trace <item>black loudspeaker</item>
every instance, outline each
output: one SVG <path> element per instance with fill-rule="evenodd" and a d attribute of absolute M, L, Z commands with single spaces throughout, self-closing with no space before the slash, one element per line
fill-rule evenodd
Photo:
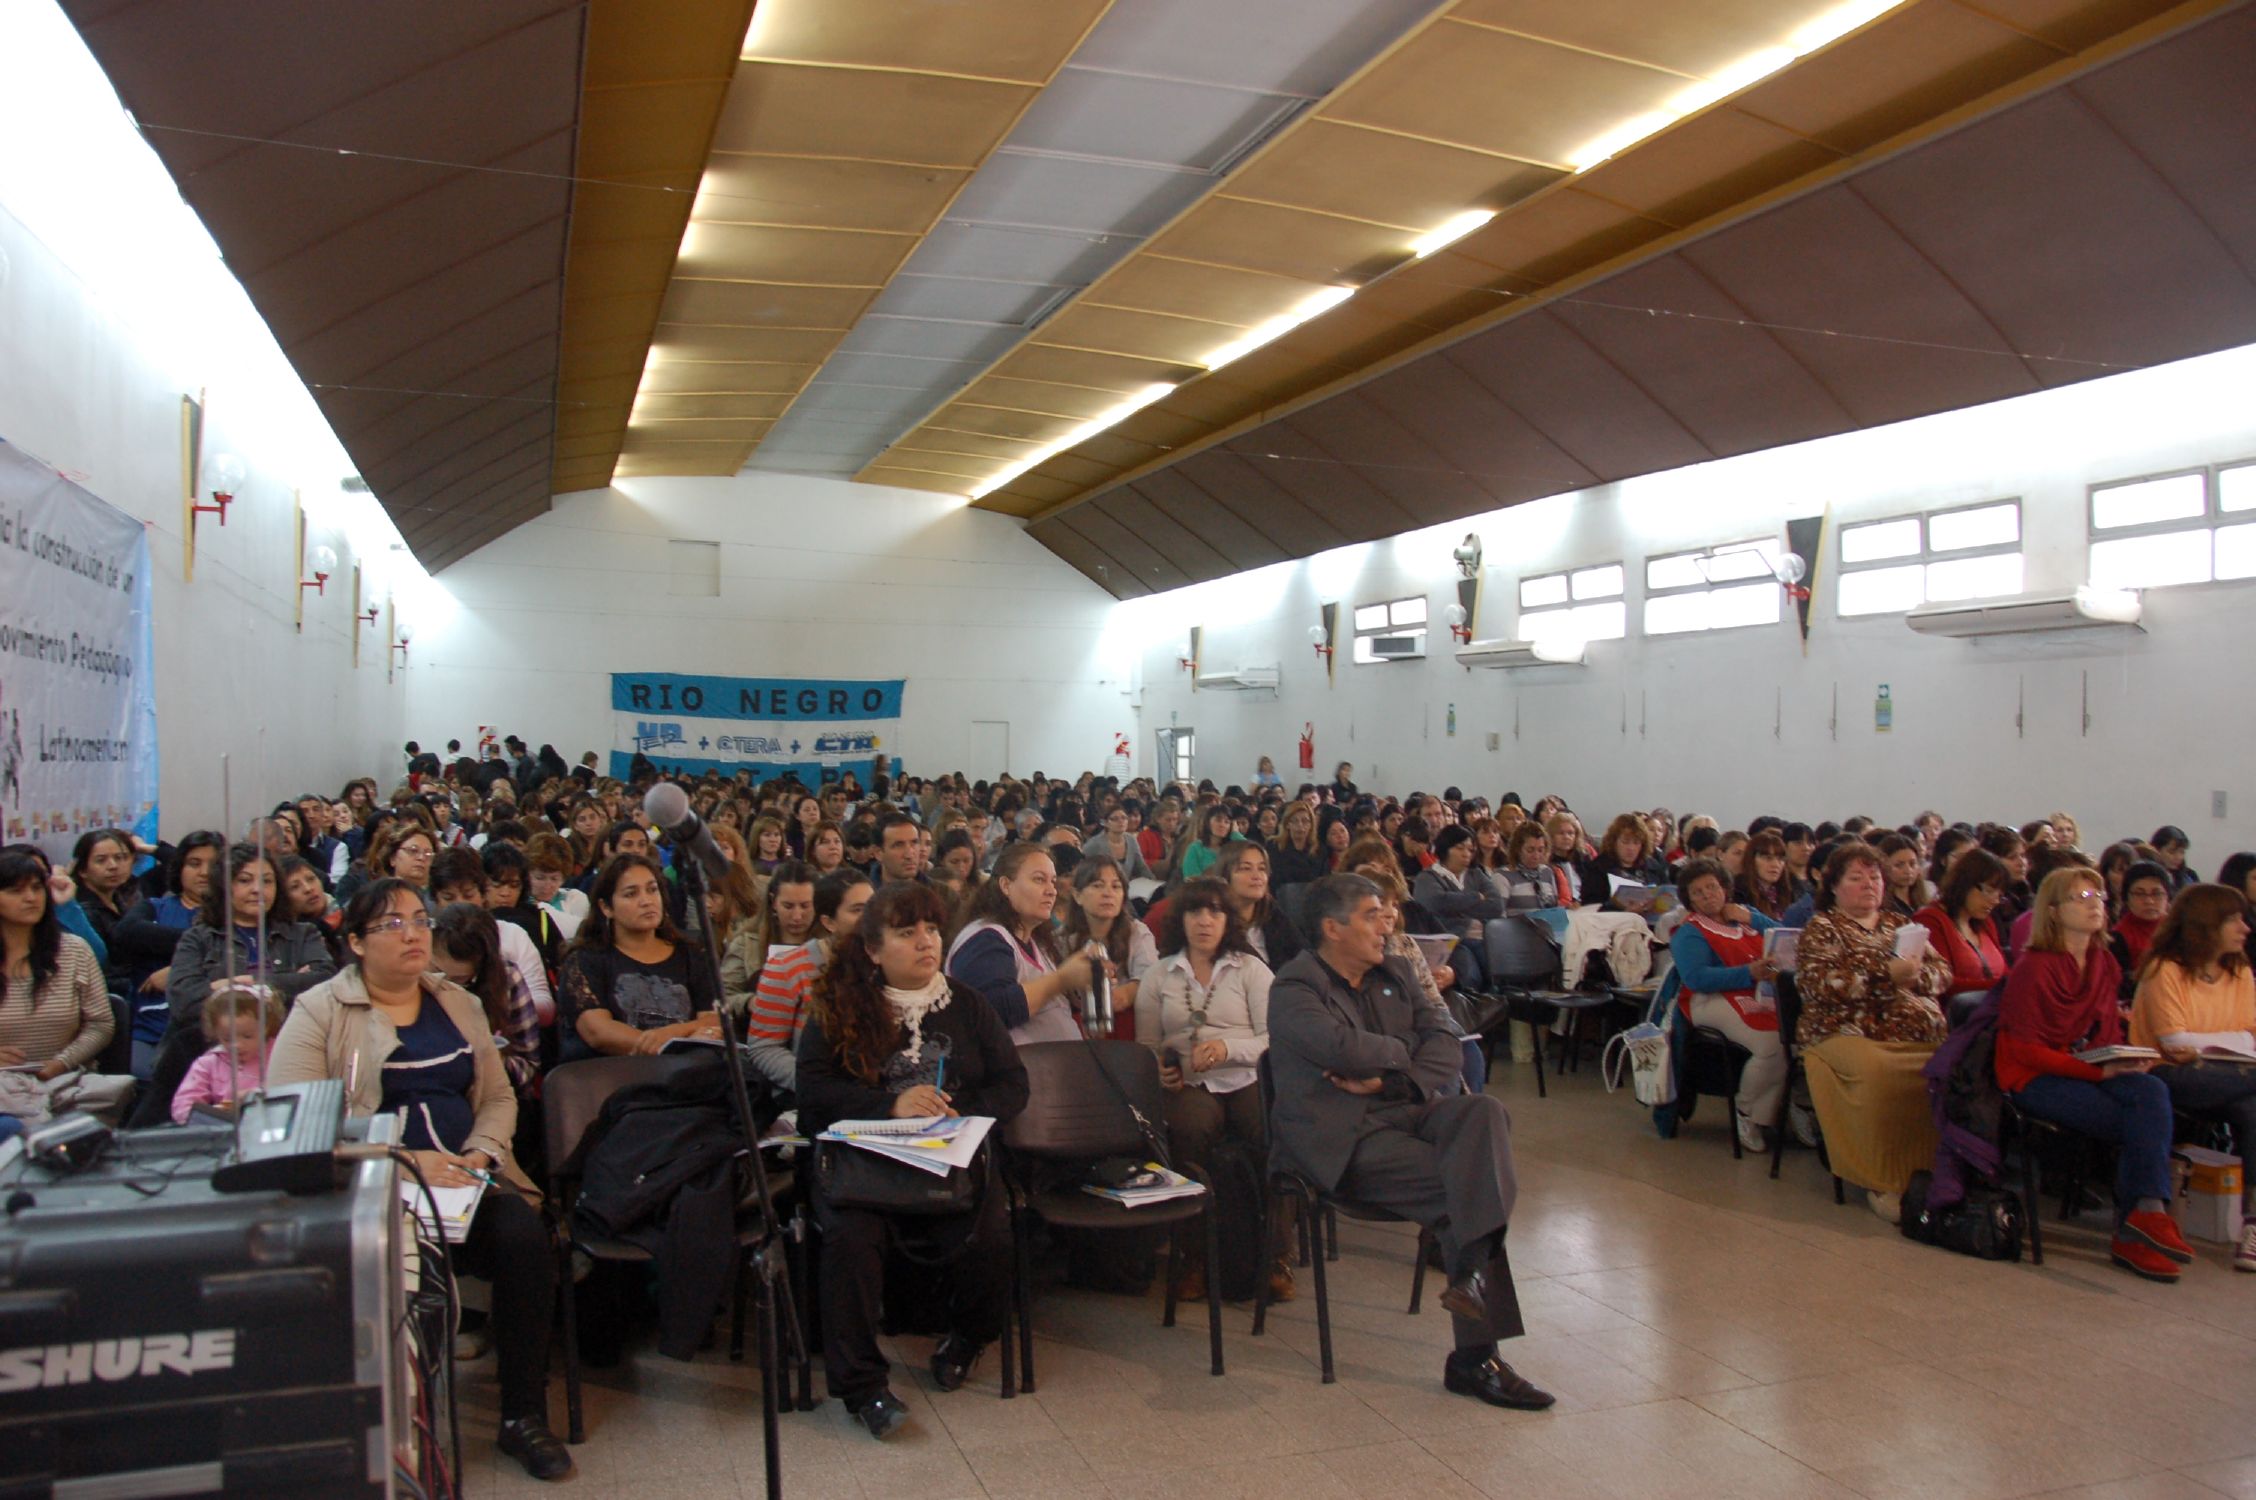
<path fill-rule="evenodd" d="M 17 1155 L 0 1168 L 0 1406 L 0 1497 L 60 1494 L 391 1496 L 407 1436 L 408 1365 L 402 1352 L 404 1222 L 390 1161 L 357 1164 L 340 1190 L 309 1197 L 279 1191 L 219 1192 L 209 1179 L 235 1145 L 230 1128 L 125 1132 L 93 1165 L 63 1177 Z"/>

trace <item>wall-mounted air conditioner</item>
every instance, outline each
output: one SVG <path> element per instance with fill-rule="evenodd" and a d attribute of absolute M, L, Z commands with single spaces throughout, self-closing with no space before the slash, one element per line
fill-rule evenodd
<path fill-rule="evenodd" d="M 2095 588 L 2087 584 L 2070 591 L 1928 606 L 1908 612 L 1905 623 L 1919 633 L 1956 638 L 1965 638 L 2101 627 L 2140 629 L 2141 600 L 2134 591 Z"/>
<path fill-rule="evenodd" d="M 1280 685 L 1281 671 L 1277 665 L 1261 667 L 1245 667 L 1233 670 L 1202 673 L 1196 677 L 1196 686 L 1202 690 L 1245 691 L 1267 691 L 1275 694 Z"/>
<path fill-rule="evenodd" d="M 1583 665 L 1586 658 L 1586 642 L 1572 638 L 1547 638 L 1531 640 L 1499 639 L 1470 642 L 1456 652 L 1456 660 L 1466 668 L 1511 669 L 1558 665 Z"/>

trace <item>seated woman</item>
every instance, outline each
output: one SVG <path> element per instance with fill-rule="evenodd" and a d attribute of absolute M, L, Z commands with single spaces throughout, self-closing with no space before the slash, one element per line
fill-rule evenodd
<path fill-rule="evenodd" d="M 1340 861 L 1353 841 L 1354 827 L 1348 815 L 1340 808 L 1327 805 L 1320 810 L 1318 817 L 1318 845 L 1325 867 L 1325 873 L 1334 873 L 1340 869 Z"/>
<path fill-rule="evenodd" d="M 1462 824 L 1445 828 L 1435 841 L 1435 863 L 1420 873 L 1411 886 L 1413 896 L 1439 919 L 1447 931 L 1462 940 L 1455 960 L 1467 988 L 1484 992 L 1489 985 L 1484 962 L 1485 922 L 1505 915 L 1506 903 L 1488 891 L 1486 877 L 1474 872 L 1475 835 Z"/>
<path fill-rule="evenodd" d="M 1026 1108 L 1028 1079 L 1002 1021 L 975 988 L 940 973 L 946 914 L 940 894 L 920 883 L 889 883 L 873 897 L 817 982 L 796 1056 L 800 1130 L 813 1136 L 842 1119 L 983 1115 L 1005 1123 Z M 925 1261 L 939 1260 L 949 1331 L 930 1356 L 933 1379 L 943 1392 L 960 1389 L 981 1351 L 1005 1329 L 1012 1252 L 1005 1193 L 995 1181 L 974 1211 L 958 1216 L 886 1216 L 870 1210 L 840 1208 L 814 1193 L 815 1218 L 822 1235 L 821 1307 L 826 1387 L 874 1437 L 886 1437 L 907 1421 L 907 1409 L 889 1388 L 889 1368 L 878 1342 L 888 1248 L 904 1244 Z"/>
<path fill-rule="evenodd" d="M 653 856 L 629 853 L 615 856 L 596 881 L 591 911 L 564 963 L 559 1007 L 560 1061 L 568 1062 L 592 1055 L 654 1055 L 675 1038 L 718 1039 L 717 996 L 705 959 L 684 946 L 668 914 L 663 872 Z"/>
<path fill-rule="evenodd" d="M 500 923 L 497 915 L 496 940 L 508 969 L 506 985 L 524 990 L 529 999 L 536 1025 L 554 1021 L 555 1005 L 547 963 L 530 933 L 516 923 Z M 435 908 L 458 903 L 484 910 L 491 910 L 484 860 L 478 852 L 463 846 L 445 851 L 432 863 L 431 893 Z M 512 1081 L 521 1081 L 513 1068 Z"/>
<path fill-rule="evenodd" d="M 152 1071 L 171 1016 L 167 995 L 173 957 L 182 933 L 194 922 L 228 844 L 217 831 L 199 830 L 182 837 L 167 868 L 164 894 L 137 902 L 111 931 L 111 966 L 121 971 L 132 1018 L 133 1077 L 146 1082 Z"/>
<path fill-rule="evenodd" d="M 1550 857 L 1560 893 L 1559 905 L 1571 907 L 1601 900 L 1602 895 L 1586 892 L 1581 870 L 1589 855 L 1583 846 L 1583 830 L 1578 816 L 1563 809 L 1552 813 L 1543 823 L 1550 842 Z"/>
<path fill-rule="evenodd" d="M 2109 935 L 2110 952 L 2127 977 L 2122 998 L 2131 999 L 2151 945 L 2169 911 L 2174 890 L 2168 872 L 2156 861 L 2137 861 L 2125 870 L 2122 908 Z"/>
<path fill-rule="evenodd" d="M 55 1114 L 81 1109 L 115 1125 L 134 1084 L 130 1076 L 93 1073 L 115 1034 L 115 1023 L 100 964 L 86 941 L 63 930 L 49 881 L 51 871 L 43 855 L 26 845 L 0 850 L 0 1067 L 28 1070 L 41 1085 L 72 1077 L 44 1095 L 41 1104 Z"/>
<path fill-rule="evenodd" d="M 2174 1282 L 2193 1255 L 2167 1212 L 2173 1127 L 2170 1089 L 2148 1071 L 2150 1060 L 2119 1060 L 2094 1067 L 2074 1054 L 2123 1042 L 2115 962 L 2103 944 L 2106 916 L 2103 884 L 2096 872 L 2069 865 L 2051 872 L 2038 889 L 2028 950 L 2006 981 L 1998 1025 L 1994 1066 L 1999 1087 L 2027 1114 L 2118 1147 L 2115 1190 L 2117 1220 L 2110 1255 L 2115 1264 L 2151 1281 Z"/>
<path fill-rule="evenodd" d="M 1762 934 L 1779 924 L 1732 901 L 1721 864 L 1698 856 L 1684 862 L 1677 872 L 1676 888 L 1689 915 L 1669 940 L 1680 988 L 1676 1003 L 1693 1025 L 1713 1028 L 1751 1053 L 1740 1079 L 1736 1128 L 1742 1147 L 1758 1154 L 1768 1150 L 1764 1129 L 1779 1127 L 1789 1066 L 1779 1037 L 1777 1004 L 1757 994 L 1757 986 L 1780 972 L 1776 961 L 1764 955 Z"/>
<path fill-rule="evenodd" d="M 2007 966 L 2001 938 L 1992 919 L 2009 878 L 2003 862 L 1981 849 L 1969 849 L 1953 862 L 1938 897 L 1915 913 L 1914 919 L 1928 931 L 1932 945 L 1951 966 L 1949 994 L 1986 992 L 2006 976 Z"/>
<path fill-rule="evenodd" d="M 1931 901 L 1932 897 L 1924 877 L 1924 862 L 1917 842 L 1901 833 L 1888 833 L 1874 844 L 1882 859 L 1887 883 L 1886 905 L 1888 910 L 1902 916 L 1913 916 Z"/>
<path fill-rule="evenodd" d="M 491 1172 L 497 1183 L 481 1197 L 466 1240 L 448 1251 L 458 1270 L 492 1280 L 491 1328 L 498 1359 L 501 1419 L 498 1445 L 538 1480 L 560 1480 L 574 1471 L 569 1451 L 547 1426 L 546 1383 L 556 1264 L 534 1187 L 510 1154 L 518 1109 L 501 1052 L 484 1040 L 492 1034 L 491 1020 L 473 996 L 431 972 L 432 926 L 421 891 L 403 880 L 386 878 L 363 888 L 348 905 L 341 925 L 352 960 L 343 972 L 299 996 L 276 1042 L 268 1077 L 276 1085 L 323 1079 L 344 1081 L 353 1117 L 396 1113 L 403 1123 L 402 1144 L 431 1188 L 469 1185 L 473 1172 Z"/>
<path fill-rule="evenodd" d="M 1114 1017 L 1113 1038 L 1132 1038 L 1135 999 L 1142 980 L 1158 959 L 1153 931 L 1128 911 L 1127 883 L 1121 868 L 1101 853 L 1084 856 L 1071 875 L 1071 896 L 1063 917 L 1063 947 L 1068 951 L 1085 951 L 1092 943 L 1103 950 L 1110 977 L 1110 1007 Z M 1081 1005 L 1086 990 L 1073 1003 Z"/>
<path fill-rule="evenodd" d="M 1125 808 L 1116 805 L 1105 814 L 1102 833 L 1088 848 L 1087 853 L 1101 854 L 1118 866 L 1125 881 L 1147 880 L 1156 878 L 1145 860 L 1139 843 L 1130 831 L 1130 818 Z"/>
<path fill-rule="evenodd" d="M 1191 833 L 1176 851 L 1176 880 L 1190 880 L 1206 874 L 1215 862 L 1223 846 L 1235 837 L 1233 819 L 1228 805 L 1217 801 L 1198 814 Z"/>
<path fill-rule="evenodd" d="M 279 906 L 280 880 L 277 862 L 257 846 L 239 843 L 226 851 L 225 874 L 214 874 L 194 922 L 179 939 L 167 992 L 170 1015 L 145 1094 L 137 1104 L 131 1123 L 136 1126 L 163 1125 L 172 1096 L 203 1046 L 202 1011 L 213 984 L 238 975 L 266 984 L 287 1002 L 337 973 L 323 930 L 296 920 Z"/>
<path fill-rule="evenodd" d="M 2172 895 L 2198 881 L 2198 876 L 2187 861 L 2191 842 L 2183 829 L 2172 825 L 2163 825 L 2155 830 L 2148 842 L 2155 852 L 2155 860 L 2163 868 L 2170 883 Z"/>
<path fill-rule="evenodd" d="M 2146 953 L 2130 1018 L 2131 1042 L 2162 1051 L 2164 1060 L 2153 1073 L 2167 1087 L 2172 1107 L 2200 1119 L 2229 1121 L 2242 1162 L 2242 1224 L 2233 1262 L 2235 1270 L 2256 1272 L 2256 1065 L 2203 1058 L 2205 1048 L 2256 1056 L 2256 984 L 2246 952 L 2251 927 L 2247 903 L 2239 892 L 2219 884 L 2186 887 L 2177 897 Z"/>
<path fill-rule="evenodd" d="M 1519 823 L 1509 836 L 1506 865 L 1496 875 L 1504 890 L 1504 905 L 1507 913 L 1555 908 L 1562 905 L 1561 885 L 1552 868 L 1550 838 L 1541 825 L 1531 820 Z"/>
<path fill-rule="evenodd" d="M 74 903 L 93 934 L 93 942 L 111 988 L 122 994 L 126 989 L 124 971 L 107 953 L 115 928 L 138 899 L 131 876 L 138 854 L 131 835 L 117 828 L 97 829 L 81 835 L 73 849 L 68 871 L 74 888 Z"/>
<path fill-rule="evenodd" d="M 553 923 L 563 943 L 569 943 L 586 917 L 588 908 L 587 894 L 570 885 L 572 862 L 569 845 L 556 834 L 535 834 L 526 845 L 528 900 Z"/>
<path fill-rule="evenodd" d="M 1909 920 L 1883 909 L 1885 877 L 1878 853 L 1868 845 L 1853 841 L 1837 848 L 1826 864 L 1822 907 L 1803 928 L 1797 946 L 1797 986 L 1802 1002 L 1797 1037 L 1834 1176 L 1866 1189 L 1874 1212 L 1894 1223 L 1909 1174 L 1931 1163 L 1936 1143 L 1921 1066 L 1948 1032 L 1938 999 L 1949 990 L 1950 966 L 1931 943 L 1918 959 L 1895 956 L 1896 931 Z"/>
<path fill-rule="evenodd" d="M 1249 841 L 1229 845 L 1213 865 L 1212 875 L 1223 882 L 1252 952 L 1274 971 L 1302 951 L 1304 945 L 1299 932 L 1271 896 L 1269 853 L 1260 845 Z"/>
<path fill-rule="evenodd" d="M 1993 919 L 2009 939 L 2013 922 L 2033 906 L 2034 892 L 2029 883 L 2030 858 L 2027 844 L 2015 829 L 1992 825 L 1979 835 L 1978 846 L 2000 859 L 2008 870 L 2008 884 Z"/>
<path fill-rule="evenodd" d="M 768 949 L 745 1016 L 744 1034 L 752 1067 L 778 1089 L 794 1089 L 796 1080 L 795 1047 L 807 1019 L 806 1000 L 814 982 L 831 957 L 839 936 L 854 930 L 875 888 L 862 870 L 849 867 L 834 871 L 814 883 L 811 898 L 813 928 L 803 942 L 778 943 Z"/>
<path fill-rule="evenodd" d="M 1745 845 L 1742 876 L 1734 884 L 1731 894 L 1732 902 L 1780 922 L 1799 894 L 1789 876 L 1785 841 L 1777 832 L 1767 829 L 1752 835 Z"/>
<path fill-rule="evenodd" d="M 540 1021 L 534 998 L 521 971 L 506 958 L 501 939 L 501 924 L 481 906 L 459 901 L 441 907 L 433 930 L 432 969 L 477 999 L 489 1023 L 488 1034 L 501 1053 L 509 1080 L 522 1102 L 536 1100 L 541 1069 Z"/>
<path fill-rule="evenodd" d="M 1136 1040 L 1159 1052 L 1170 1150 L 1175 1164 L 1206 1170 L 1215 1146 L 1227 1137 L 1249 1146 L 1266 1162 L 1266 1138 L 1256 1070 L 1267 1045 L 1268 992 L 1274 975 L 1256 954 L 1220 880 L 1200 879 L 1182 885 L 1170 907 L 1163 942 L 1166 952 L 1140 989 L 1133 1013 Z M 1177 1287 L 1178 1300 L 1193 1300 L 1206 1294 L 1203 1264 L 1187 1264 Z M 1269 1272 L 1272 1299 L 1289 1299 L 1293 1290 L 1290 1268 L 1277 1256 Z"/>
<path fill-rule="evenodd" d="M 1727 881 L 1734 890 L 1743 875 L 1749 836 L 1742 830 L 1730 830 L 1722 832 L 1711 852 L 1724 869 Z"/>
<path fill-rule="evenodd" d="M 1101 950 L 1091 945 L 1066 956 L 1052 918 L 1057 896 L 1057 878 L 1051 856 L 1041 845 L 1013 842 L 998 852 L 991 878 L 980 886 L 960 915 L 961 924 L 946 952 L 947 975 L 977 991 L 1018 1043 L 1079 1039 L 1083 1033 L 1071 999 L 1086 990 Z"/>
<path fill-rule="evenodd" d="M 1614 896 L 1616 884 L 1633 884 L 1656 888 L 1667 886 L 1669 879 L 1665 863 L 1655 852 L 1652 822 L 1642 813 L 1628 812 L 1616 816 L 1607 829 L 1596 857 L 1583 863 L 1580 877 L 1583 900 L 1608 911 L 1645 910 L 1651 905 L 1650 897 L 1627 901 Z"/>
<path fill-rule="evenodd" d="M 1273 878 L 1279 887 L 1310 883 L 1329 873 L 1329 859 L 1321 847 L 1316 811 L 1306 802 L 1296 800 L 1284 810 L 1280 820 L 1278 840 L 1274 848 Z"/>
<path fill-rule="evenodd" d="M 764 876 L 771 874 L 778 864 L 791 857 L 782 820 L 773 814 L 755 817 L 748 839 L 753 851 L 753 866 L 755 873 Z"/>
<path fill-rule="evenodd" d="M 806 862 L 818 878 L 840 868 L 846 861 L 846 845 L 844 831 L 838 824 L 827 819 L 818 825 L 809 839 Z"/>

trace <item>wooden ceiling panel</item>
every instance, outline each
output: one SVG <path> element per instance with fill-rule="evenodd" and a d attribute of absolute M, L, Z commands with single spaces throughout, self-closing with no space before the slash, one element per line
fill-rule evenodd
<path fill-rule="evenodd" d="M 770 61 L 949 74 L 1038 85 L 1047 81 L 1060 58 L 1071 52 L 1104 11 L 1109 0 L 1045 0 L 1033 6 L 1021 0 L 951 0 L 944 5 L 903 6 L 896 0 L 822 0 L 816 4 L 772 4 L 760 14 L 746 44 L 747 55 Z"/>
<path fill-rule="evenodd" d="M 1781 4 L 1776 0 L 1701 0 L 1696 4 L 1653 3 L 1649 0 L 1460 0 L 1451 13 L 1454 18 L 1703 78 L 1718 76 L 1750 54 L 1786 43 L 1795 29 L 1820 7 Z"/>
<path fill-rule="evenodd" d="M 791 392 L 780 391 L 772 394 L 719 394 L 676 396 L 656 396 L 646 393 L 635 403 L 636 423 L 725 418 L 774 418 L 780 415 L 789 403 Z"/>
<path fill-rule="evenodd" d="M 1131 311 L 1080 302 L 1043 323 L 1034 342 L 1041 345 L 1128 354 L 1178 365 L 1200 365 L 1208 355 L 1240 336 L 1241 327 L 1194 318 L 1144 311 Z"/>
<path fill-rule="evenodd" d="M 727 87 L 726 76 L 680 83 L 656 83 L 622 91 L 614 106 L 590 113 L 581 124 L 575 173 L 602 181 L 694 189 Z"/>
<path fill-rule="evenodd" d="M 1080 533 L 1068 521 L 1056 520 L 1028 527 L 1028 534 L 1072 565 L 1100 587 L 1122 598 L 1146 596 L 1154 591 Z"/>
<path fill-rule="evenodd" d="M 932 425 L 1002 439 L 1016 439 L 1040 444 L 1050 441 L 1069 425 L 1053 417 L 956 401 L 943 408 L 932 420 Z"/>
<path fill-rule="evenodd" d="M 731 474 L 741 468 L 753 444 L 740 442 L 706 445 L 673 441 L 660 447 L 639 450 L 630 445 L 622 448 L 616 470 L 620 477 L 673 476 L 707 476 Z"/>
<path fill-rule="evenodd" d="M 1157 471 L 1129 487 L 1178 524 L 1198 536 L 1205 545 L 1229 558 L 1232 571 L 1250 569 L 1285 560 L 1290 554 L 1285 547 L 1231 508 L 1223 499 L 1205 490 L 1179 468 Z"/>
<path fill-rule="evenodd" d="M 1323 116 L 1431 140 L 1460 144 L 1535 163 L 1562 166 L 1625 120 L 1661 108 L 1689 84 L 1681 75 L 1495 30 L 1445 21 L 1412 37 L 1354 89 L 1344 91 L 1320 109 Z"/>
<path fill-rule="evenodd" d="M 857 159 L 973 171 L 1002 138 L 1035 91 L 1024 85 L 916 73 L 788 66 L 748 62 L 741 65 L 722 112 L 714 141 L 714 150 L 786 156 Z"/>
<path fill-rule="evenodd" d="M 969 175 L 966 170 L 865 161 L 718 152 L 714 153 L 700 187 L 695 214 L 700 221 L 780 224 L 921 234 L 947 206 Z"/>
<path fill-rule="evenodd" d="M 883 285 L 916 243 L 914 235 L 703 221 L 692 222 L 683 238 L 674 274 L 681 279 L 711 278 L 871 288 Z"/>
<path fill-rule="evenodd" d="M 773 426 L 773 419 L 737 419 L 721 418 L 678 420 L 656 417 L 639 410 L 633 416 L 633 431 L 653 444 L 689 440 L 710 442 L 727 439 L 756 443 Z"/>
<path fill-rule="evenodd" d="M 1546 309 L 1529 313 L 1483 335 L 1451 347 L 1438 356 L 1462 367 L 1472 378 L 1586 470 L 1608 480 L 1701 462 L 1717 456 L 1636 381 L 1571 327 Z"/>
<path fill-rule="evenodd" d="M 1410 238 L 1470 208 L 1503 209 L 1561 176 L 1556 170 L 1503 159 L 1487 153 L 1346 125 L 1318 116 L 1306 128 L 1291 132 L 1229 179 L 1224 196 L 1288 205 L 1402 228 Z"/>
<path fill-rule="evenodd" d="M 767 326 L 752 330 L 690 323 L 662 321 L 657 327 L 653 351 L 664 361 L 818 363 L 837 342 L 836 328 Z"/>
<path fill-rule="evenodd" d="M 1237 570 L 1239 565 L 1231 555 L 1214 547 L 1197 531 L 1177 520 L 1170 512 L 1152 503 L 1131 487 L 1123 487 L 1108 495 L 1105 508 L 1109 516 L 1192 577 L 1208 577 Z"/>
<path fill-rule="evenodd" d="M 717 361 L 670 359 L 654 364 L 641 379 L 644 394 L 735 393 L 791 392 L 806 384 L 819 367 L 811 362 L 769 361 Z"/>
<path fill-rule="evenodd" d="M 987 375 L 972 383 L 951 400 L 955 403 L 986 406 L 1076 422 L 1085 421 L 1120 404 L 1121 394 L 1114 390 L 1025 379 L 1002 375 Z"/>
<path fill-rule="evenodd" d="M 1094 286 L 1078 305 L 1110 306 L 1166 312 L 1246 328 L 1320 289 L 1320 284 L 1264 272 L 1195 262 L 1147 252 L 1132 256 Z"/>
<path fill-rule="evenodd" d="M 1460 260 L 1514 276 L 1531 287 L 1539 287 L 1644 245 L 1668 231 L 1664 223 L 1575 190 L 1571 184 L 1540 195 L 1453 248 Z"/>
<path fill-rule="evenodd" d="M 1926 3 L 1903 7 L 1885 26 L 1868 28 L 1835 44 L 1819 60 L 1822 66 L 1786 70 L 1757 84 L 1733 102 L 1734 107 L 1845 153 L 1854 153 L 1946 111 L 1964 101 L 2059 60 L 2057 50 L 1984 16 L 1951 4 Z"/>
<path fill-rule="evenodd" d="M 941 426 L 935 423 L 918 428 L 913 443 L 904 442 L 891 451 L 901 456 L 946 454 L 951 456 L 978 459 L 986 465 L 982 473 L 989 473 L 1023 456 L 1032 444 L 1024 440 L 1015 440 Z"/>
<path fill-rule="evenodd" d="M 745 330 L 778 329 L 819 329 L 841 332 L 850 326 L 877 290 L 874 286 L 818 286 L 676 277 L 669 290 L 662 314 L 664 323 Z M 741 352 L 750 352 L 749 345 L 739 345 Z"/>
<path fill-rule="evenodd" d="M 1260 271 L 1322 286 L 1363 279 L 1380 267 L 1390 267 L 1406 258 L 1414 235 L 1393 228 L 1281 207 L 1214 198 L 1202 204 L 1149 243 L 1153 254 Z"/>
<path fill-rule="evenodd" d="M 1445 359 L 1427 359 L 1401 367 L 1359 389 L 1373 405 L 1430 448 L 1437 461 L 1488 492 L 1491 507 L 1595 484 L 1598 478 L 1457 365 Z"/>
<path fill-rule="evenodd" d="M 1575 192 L 1630 207 L 1650 219 L 1675 226 L 1689 225 L 1836 162 L 1840 154 L 1769 122 L 1730 108 L 1712 109 L 1591 170 L 1576 181 Z"/>
<path fill-rule="evenodd" d="M 2079 51 L 2170 9 L 2177 0 L 1959 0 L 1960 4 L 2027 33 L 2065 52 Z"/>
<path fill-rule="evenodd" d="M 1123 398 L 1154 382 L 1183 380 L 1194 372 L 1194 366 L 1133 356 L 1028 345 L 1013 353 L 997 366 L 997 372 L 1021 379 L 1050 382 L 1116 392 Z"/>

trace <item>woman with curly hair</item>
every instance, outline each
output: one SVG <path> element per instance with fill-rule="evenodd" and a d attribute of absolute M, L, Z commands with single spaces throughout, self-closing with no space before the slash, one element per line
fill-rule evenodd
<path fill-rule="evenodd" d="M 889 883 L 870 900 L 854 930 L 838 937 L 830 963 L 815 982 L 808 1021 L 798 1041 L 796 1072 L 800 1129 L 813 1137 L 840 1120 L 983 1115 L 1005 1123 L 1026 1108 L 1028 1077 L 1004 1024 L 973 986 L 948 979 L 941 969 L 947 911 L 939 893 L 920 883 Z M 816 1220 L 823 1236 L 822 1314 L 826 1387 L 874 1437 L 887 1437 L 907 1420 L 907 1409 L 889 1388 L 889 1367 L 878 1343 L 888 1244 L 903 1244 L 922 1262 L 940 1261 L 948 1331 L 931 1354 L 931 1374 L 941 1391 L 958 1390 L 985 1346 L 1003 1332 L 1009 1291 L 1011 1246 L 1004 1193 L 992 1183 L 975 1209 L 959 1215 L 901 1216 L 837 1206 L 815 1191 Z"/>

